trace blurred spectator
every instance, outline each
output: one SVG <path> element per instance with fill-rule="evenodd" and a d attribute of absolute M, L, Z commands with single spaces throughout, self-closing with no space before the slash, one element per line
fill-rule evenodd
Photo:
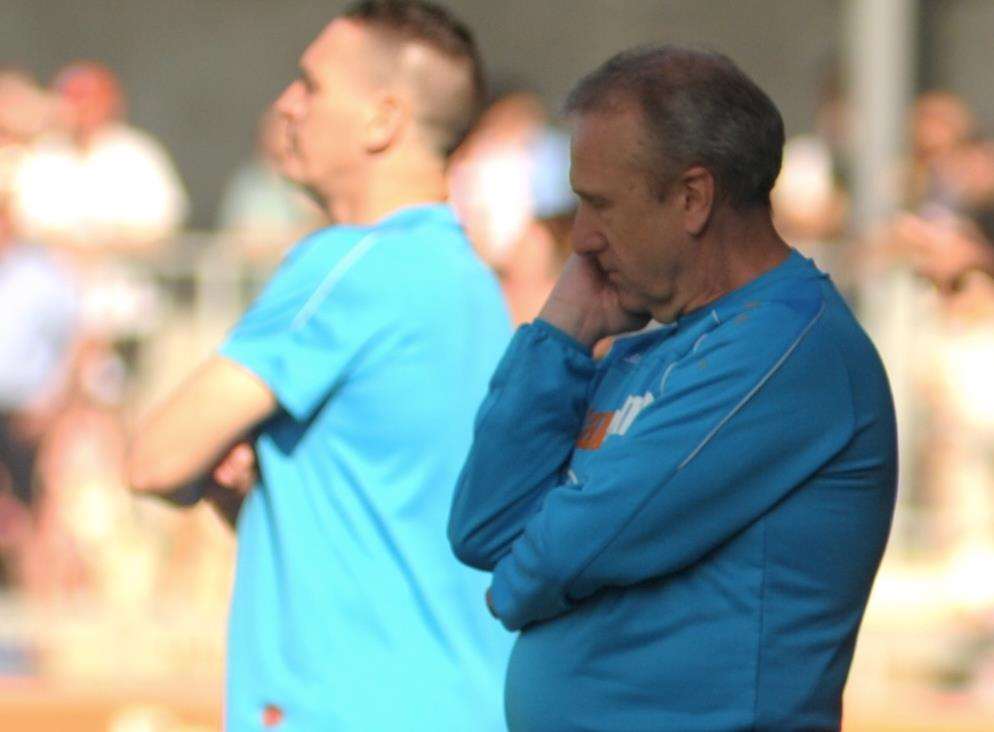
<path fill-rule="evenodd" d="M 949 293 L 960 289 L 966 277 L 973 272 L 980 272 L 994 278 L 994 245 L 977 226 L 950 216 L 937 220 L 931 220 L 909 214 L 898 216 L 893 230 L 899 240 L 901 248 L 917 272 L 933 282 L 941 291 Z"/>
<path fill-rule="evenodd" d="M 975 133 L 976 121 L 972 112 L 964 101 L 954 94 L 946 91 L 928 91 L 918 97 L 911 114 L 912 157 L 909 181 L 908 202 L 914 208 L 922 209 L 937 205 L 956 210 L 961 200 L 955 161 L 958 154 L 970 141 Z"/>
<path fill-rule="evenodd" d="M 25 243 L 16 236 L 10 217 L 7 196 L 0 189 L 0 311 L 5 315 L 0 321 L 0 483 L 7 482 L 22 500 L 29 500 L 35 448 L 48 423 L 58 409 L 66 378 L 76 330 L 78 305 L 74 283 L 67 271 L 46 250 Z"/>
<path fill-rule="evenodd" d="M 128 521 L 126 502 L 128 497 L 120 479 L 123 450 L 123 434 L 112 406 L 98 401 L 114 376 L 107 371 L 108 355 L 104 345 L 91 342 L 81 347 L 74 379 L 67 401 L 48 430 L 40 452 L 35 529 L 25 553 L 23 587 L 33 599 L 55 604 L 83 598 L 99 597 L 101 575 L 114 569 L 107 554 L 116 550 L 111 540 L 113 532 L 134 530 L 133 521 Z M 146 577 L 131 576 L 132 591 L 141 592 L 135 585 L 148 581 Z M 134 547 L 128 547 L 132 561 L 138 558 Z"/>
<path fill-rule="evenodd" d="M 125 443 L 121 408 L 128 381 L 123 362 L 107 342 L 92 338 L 78 346 L 72 378 L 64 402 L 45 434 L 39 449 L 33 526 L 22 537 L 18 576 L 26 596 L 37 606 L 51 608 L 95 606 L 117 618 L 148 612 L 148 608 L 182 607 L 184 613 L 221 618 L 226 605 L 231 576 L 233 542 L 221 524 L 206 506 L 185 519 L 156 504 L 135 501 L 122 480 Z M 42 654 L 47 663 L 71 662 L 73 647 L 44 647 Z M 102 659 L 89 659 L 88 665 L 99 668 Z"/>
<path fill-rule="evenodd" d="M 324 217 L 319 207 L 311 201 L 303 191 L 288 181 L 281 173 L 280 166 L 285 157 L 286 137 L 285 120 L 272 109 L 268 109 L 259 122 L 256 149 L 253 158 L 240 165 L 229 180 L 223 193 L 218 222 L 221 231 L 232 236 L 243 251 L 251 257 L 268 257 L 280 253 L 300 236 L 323 222 Z"/>
<path fill-rule="evenodd" d="M 950 92 L 932 91 L 921 95 L 915 105 L 911 119 L 913 152 L 908 182 L 908 211 L 897 218 L 890 230 L 890 248 L 900 258 L 907 259 L 919 273 L 930 279 L 944 292 L 957 290 L 967 274 L 973 271 L 994 272 L 994 144 L 978 137 L 975 117 L 965 102 Z"/>
<path fill-rule="evenodd" d="M 19 70 L 10 68 L 0 68 L 0 190 L 8 194 L 12 191 L 20 166 L 27 154 L 33 141 L 53 124 L 56 112 L 56 105 L 52 96 L 40 89 L 31 77 Z"/>
<path fill-rule="evenodd" d="M 569 184 L 569 135 L 551 125 L 539 97 L 531 92 L 519 91 L 503 95 L 491 104 L 454 158 L 450 172 L 451 197 L 472 241 L 482 256 L 498 273 L 514 321 L 518 323 L 533 319 L 548 295 L 569 250 L 568 237 L 575 200 Z"/>
<path fill-rule="evenodd" d="M 42 437 L 61 405 L 75 338 L 78 304 L 74 284 L 68 272 L 45 249 L 27 244 L 17 236 L 10 212 L 10 190 L 21 153 L 35 131 L 34 126 L 44 115 L 42 98 L 26 76 L 0 72 L 0 220 L 0 310 L 4 315 L 0 322 L 0 586 L 16 577 L 31 526 L 25 506 L 32 501 L 36 456 Z M 21 102 L 40 102 L 33 110 Z"/>
<path fill-rule="evenodd" d="M 927 522 L 921 535 L 954 576 L 970 574 L 976 566 L 990 566 L 994 553 L 994 403 L 990 366 L 994 351 L 994 280 L 970 276 L 977 271 L 994 273 L 990 223 L 994 209 L 994 149 L 979 136 L 974 114 L 962 99 L 946 91 L 931 91 L 920 95 L 911 111 L 911 159 L 906 178 L 906 208 L 884 230 L 886 250 L 892 259 L 910 266 L 937 287 L 916 289 L 904 306 L 915 308 L 915 327 L 913 335 L 917 359 L 913 367 L 919 401 L 915 425 L 926 447 L 917 456 L 924 477 L 919 499 Z M 959 601 L 988 607 L 991 595 L 960 581 Z"/>
<path fill-rule="evenodd" d="M 36 239 L 88 249 L 115 247 L 130 249 L 146 247 L 174 233 L 184 220 L 188 207 L 186 195 L 167 152 L 151 135 L 124 124 L 125 101 L 118 79 L 108 68 L 93 62 L 77 62 L 60 71 L 53 84 L 60 103 L 61 129 L 46 135 L 20 166 L 16 180 L 15 211 L 26 232 Z"/>
<path fill-rule="evenodd" d="M 848 107 L 836 74 L 832 72 L 822 84 L 813 133 L 794 136 L 784 145 L 782 169 L 770 197 L 777 230 L 790 244 L 815 261 L 821 269 L 828 272 L 844 293 L 850 285 L 850 267 L 844 256 L 844 237 L 846 233 L 848 210 L 848 193 L 845 188 L 849 148 Z"/>

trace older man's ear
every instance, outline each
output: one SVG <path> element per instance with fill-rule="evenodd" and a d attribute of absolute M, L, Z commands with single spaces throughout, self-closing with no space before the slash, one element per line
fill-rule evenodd
<path fill-rule="evenodd" d="M 709 170 L 701 166 L 692 166 L 683 173 L 681 180 L 681 190 L 686 232 L 692 236 L 698 236 L 705 230 L 714 209 L 715 189 L 714 177 Z"/>

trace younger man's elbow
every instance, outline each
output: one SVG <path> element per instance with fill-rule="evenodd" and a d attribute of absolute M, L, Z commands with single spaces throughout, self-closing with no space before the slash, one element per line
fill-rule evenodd
<path fill-rule="evenodd" d="M 163 481 L 156 476 L 154 471 L 139 463 L 129 461 L 125 473 L 127 485 L 132 492 L 142 494 L 151 494 L 163 492 L 165 488 Z"/>
<path fill-rule="evenodd" d="M 154 494 L 166 493 L 176 488 L 175 482 L 170 475 L 168 470 L 161 460 L 155 460 L 140 440 L 130 444 L 125 461 L 125 480 L 131 491 L 135 493 Z"/>

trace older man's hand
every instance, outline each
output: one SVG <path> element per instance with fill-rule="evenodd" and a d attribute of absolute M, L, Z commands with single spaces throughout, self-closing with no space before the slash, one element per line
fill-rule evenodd
<path fill-rule="evenodd" d="M 625 310 L 619 302 L 617 291 L 608 280 L 594 258 L 586 255 L 574 254 L 567 260 L 561 275 L 538 317 L 560 329 L 590 349 L 602 338 L 638 329 L 646 325 L 650 318 L 649 313 L 633 313 Z"/>

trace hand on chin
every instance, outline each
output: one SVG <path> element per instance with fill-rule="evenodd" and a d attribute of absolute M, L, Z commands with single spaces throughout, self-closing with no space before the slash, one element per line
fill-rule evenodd
<path fill-rule="evenodd" d="M 593 257 L 573 254 L 568 260 L 539 317 L 562 330 L 588 347 L 605 337 L 639 329 L 649 321 L 649 314 L 624 290 L 619 287 L 620 276 L 613 272 L 607 274 Z"/>

